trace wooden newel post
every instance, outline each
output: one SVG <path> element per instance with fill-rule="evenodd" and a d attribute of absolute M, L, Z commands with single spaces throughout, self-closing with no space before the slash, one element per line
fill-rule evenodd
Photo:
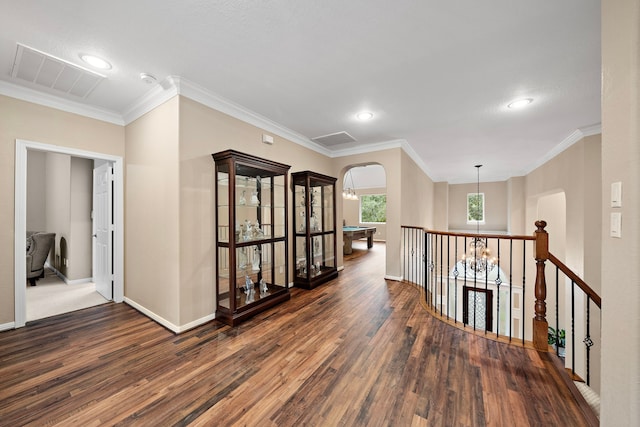
<path fill-rule="evenodd" d="M 535 316 L 533 320 L 533 339 L 534 347 L 539 351 L 548 351 L 548 323 L 546 317 L 546 298 L 545 261 L 549 258 L 548 238 L 548 234 L 544 229 L 547 225 L 546 221 L 540 220 L 535 222 L 537 229 L 534 233 L 535 241 L 536 276 L 535 287 Z"/>

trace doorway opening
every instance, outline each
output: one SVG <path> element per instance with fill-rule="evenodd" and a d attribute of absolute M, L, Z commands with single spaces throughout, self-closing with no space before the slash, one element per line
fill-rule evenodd
<path fill-rule="evenodd" d="M 345 168 L 342 179 L 343 215 L 343 254 L 346 258 L 355 251 L 364 249 L 366 251 L 372 248 L 374 241 L 386 242 L 386 219 L 387 215 L 386 194 L 386 172 L 381 164 L 367 164 L 351 165 Z"/>
<path fill-rule="evenodd" d="M 92 164 L 93 175 L 99 166 L 109 165 L 106 168 L 113 177 L 104 193 L 102 211 L 108 213 L 107 217 L 96 214 L 96 197 L 97 191 L 94 186 L 91 204 L 92 213 L 91 230 L 85 230 L 93 235 L 84 235 L 84 241 L 90 241 L 88 251 L 94 254 L 90 268 L 93 281 L 102 278 L 104 287 L 100 293 L 107 299 L 122 303 L 124 297 L 123 286 L 123 198 L 123 158 L 116 156 L 23 140 L 16 140 L 15 205 L 15 235 L 14 244 L 15 261 L 14 265 L 15 289 L 15 317 L 14 326 L 17 328 L 25 326 L 27 318 L 26 311 L 27 302 L 26 297 L 27 280 L 25 255 L 27 242 L 22 236 L 27 236 L 27 205 L 28 189 L 27 185 L 28 167 L 28 153 L 39 152 L 55 155 L 65 155 Z M 106 232 L 101 239 L 102 246 L 98 245 L 96 228 L 100 223 L 97 217 L 101 217 L 106 225 L 101 225 Z M 68 268 L 68 258 L 64 257 L 49 259 L 58 267 L 64 269 Z M 95 254 L 103 254 L 102 269 L 96 267 Z M 65 239 L 65 252 L 69 248 Z M 99 284 L 95 283 L 98 291 Z"/>

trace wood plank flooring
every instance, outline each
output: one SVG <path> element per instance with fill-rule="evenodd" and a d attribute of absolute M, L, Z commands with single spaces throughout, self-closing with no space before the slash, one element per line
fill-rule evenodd
<path fill-rule="evenodd" d="M 347 260 L 339 278 L 312 290 L 292 289 L 292 299 L 233 328 L 214 321 L 177 336 L 124 304 L 109 304 L 30 323 L 22 329 L 0 333 L 0 425 L 167 426 L 525 426 L 585 425 L 577 406 L 557 376 L 547 374 L 548 362 L 533 350 L 510 346 L 465 333 L 430 317 L 419 304 L 419 290 L 408 284 L 384 280 L 384 245 L 376 244 L 370 251 L 360 250 L 357 241 L 355 251 Z"/>

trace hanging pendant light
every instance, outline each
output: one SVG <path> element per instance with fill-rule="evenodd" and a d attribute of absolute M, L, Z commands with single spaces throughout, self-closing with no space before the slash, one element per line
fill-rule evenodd
<path fill-rule="evenodd" d="M 485 240 L 479 237 L 480 232 L 479 230 L 480 220 L 476 219 L 476 233 L 478 236 L 472 238 L 469 243 L 467 253 L 463 254 L 460 261 L 467 276 L 476 278 L 483 277 L 491 272 L 497 264 L 497 259 L 491 256 L 491 251 L 487 246 Z M 483 166 L 481 164 L 473 166 L 477 168 L 477 190 L 476 195 L 479 201 L 480 195 L 480 168 Z"/>
<path fill-rule="evenodd" d="M 347 200 L 358 200 L 358 197 L 355 191 L 355 187 L 351 171 L 351 169 L 350 169 L 345 176 L 345 181 L 346 187 L 343 187 L 343 198 Z M 351 185 L 349 188 L 348 183 L 349 179 L 351 181 Z"/>

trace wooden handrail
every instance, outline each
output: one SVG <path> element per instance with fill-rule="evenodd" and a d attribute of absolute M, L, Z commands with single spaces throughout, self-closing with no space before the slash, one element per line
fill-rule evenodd
<path fill-rule="evenodd" d="M 548 259 L 555 265 L 569 278 L 578 285 L 585 294 L 600 308 L 601 308 L 601 297 L 588 285 L 568 267 L 557 258 L 551 253 L 549 253 Z"/>
<path fill-rule="evenodd" d="M 495 234 L 485 234 L 481 233 L 479 234 L 475 233 L 451 232 L 438 231 L 426 229 L 423 230 L 427 233 L 447 236 L 462 237 L 476 237 L 496 239 L 513 240 L 535 240 L 535 236 L 523 235 L 517 235 Z M 401 226 L 407 228 L 420 228 L 418 227 L 409 227 Z"/>
<path fill-rule="evenodd" d="M 420 230 L 427 231 L 424 227 L 414 226 L 405 225 L 401 225 L 401 228 L 417 229 Z"/>

